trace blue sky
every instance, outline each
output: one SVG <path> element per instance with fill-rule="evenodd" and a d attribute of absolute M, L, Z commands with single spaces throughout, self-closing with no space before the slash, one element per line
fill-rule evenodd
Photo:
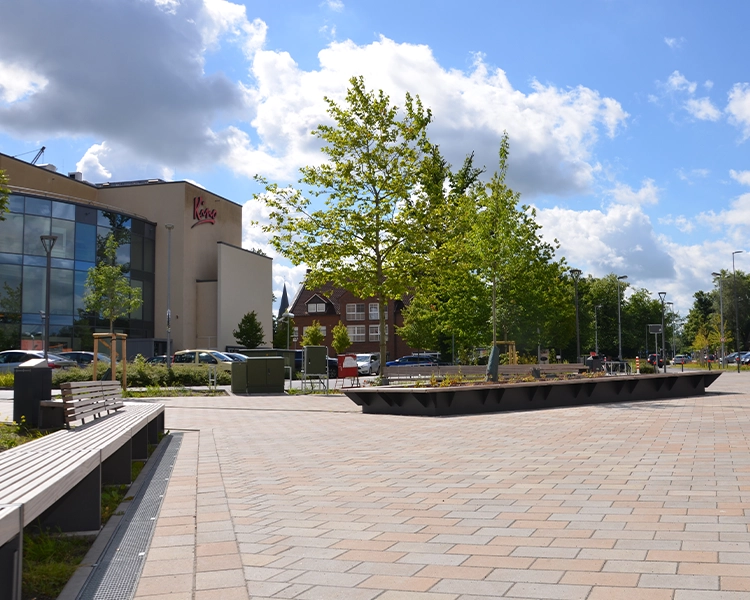
<path fill-rule="evenodd" d="M 189 179 L 244 206 L 243 245 L 272 252 L 253 221 L 264 221 L 263 207 L 252 201 L 254 173 L 282 183 L 295 182 L 299 166 L 322 160 L 310 130 L 327 119 L 323 97 L 343 98 L 349 77 L 362 74 L 370 87 L 384 89 L 398 105 L 408 90 L 434 110 L 431 137 L 455 165 L 471 152 L 492 172 L 501 134 L 507 129 L 511 143 L 509 181 L 536 210 L 546 237 L 558 240 L 568 263 L 594 275 L 627 274 L 632 285 L 666 293 L 683 315 L 690 307 L 694 291 L 711 287 L 710 272 L 731 267 L 731 251 L 745 250 L 750 226 L 750 41 L 745 30 L 750 14 L 747 2 L 632 1 L 412 2 L 330 0 L 238 3 L 221 0 L 3 0 L 4 32 L 0 39 L 0 151 L 13 156 L 47 146 L 44 160 L 64 171 L 80 170 L 92 182 L 141 178 Z M 275 257 L 274 290 L 278 297 L 285 281 L 293 294 L 305 270 Z M 750 256 L 739 254 L 736 267 L 750 271 Z"/>

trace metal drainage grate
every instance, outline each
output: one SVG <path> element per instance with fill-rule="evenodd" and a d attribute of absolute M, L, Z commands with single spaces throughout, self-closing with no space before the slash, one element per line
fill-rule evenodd
<path fill-rule="evenodd" d="M 76 600 L 128 600 L 133 598 L 143 567 L 155 525 L 157 517 L 182 440 L 182 433 L 174 433 L 169 436 L 162 452 L 158 455 L 154 454 L 150 460 L 155 460 L 155 466 L 147 476 L 108 543 L 98 562 L 90 574 Z"/>

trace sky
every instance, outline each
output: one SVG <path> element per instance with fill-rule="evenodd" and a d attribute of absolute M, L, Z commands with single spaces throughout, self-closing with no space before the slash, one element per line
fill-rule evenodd
<path fill-rule="evenodd" d="M 306 270 L 277 255 L 256 223 L 267 222 L 265 207 L 254 199 L 256 174 L 283 185 L 297 182 L 300 167 L 323 161 L 319 143 L 309 132 L 329 120 L 323 96 L 341 101 L 351 77 L 361 75 L 370 89 L 382 89 L 401 107 L 406 92 L 419 96 L 435 115 L 428 134 L 452 164 L 459 165 L 470 152 L 489 175 L 495 170 L 501 136 L 506 130 L 510 138 L 509 183 L 535 209 L 545 239 L 560 243 L 558 255 L 588 276 L 627 275 L 630 285 L 666 294 L 677 312 L 687 315 L 694 291 L 712 289 L 711 271 L 732 270 L 732 251 L 750 251 L 750 68 L 749 3 L 641 0 L 557 0 L 429 2 L 351 0 L 234 2 L 223 0 L 0 0 L 3 28 L 0 38 L 0 152 L 29 160 L 45 145 L 44 160 L 64 172 L 79 170 L 91 183 L 154 178 L 192 181 L 243 206 L 243 245 L 274 256 L 274 293 L 279 299 L 284 283 L 293 296 Z M 750 272 L 750 254 L 735 254 L 735 268 Z"/>

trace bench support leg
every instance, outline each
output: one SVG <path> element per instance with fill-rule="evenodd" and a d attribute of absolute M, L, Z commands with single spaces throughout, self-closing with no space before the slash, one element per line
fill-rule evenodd
<path fill-rule="evenodd" d="M 98 531 L 101 526 L 101 467 L 97 466 L 93 471 L 42 515 L 39 520 L 43 528 L 58 529 L 64 532 L 89 531 Z"/>
<path fill-rule="evenodd" d="M 132 483 L 131 478 L 132 454 L 132 441 L 128 440 L 125 444 L 102 463 L 102 486 L 111 485 L 128 484 Z"/>
<path fill-rule="evenodd" d="M 14 538 L 10 540 L 0 547 L 0 600 L 21 600 L 21 568 L 22 546 L 22 535 L 19 534 Z"/>
<path fill-rule="evenodd" d="M 132 447 L 132 460 L 148 460 L 148 424 L 139 430 L 131 439 Z"/>
<path fill-rule="evenodd" d="M 159 438 L 158 417 L 148 422 L 147 426 L 148 438 L 148 444 L 158 444 Z"/>

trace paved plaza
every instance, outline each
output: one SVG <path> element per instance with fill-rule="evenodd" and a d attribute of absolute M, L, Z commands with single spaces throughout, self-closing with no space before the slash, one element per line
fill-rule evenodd
<path fill-rule="evenodd" d="M 345 396 L 178 398 L 167 400 L 167 428 L 182 433 L 182 443 L 136 594 L 137 600 L 182 600 L 291 598 L 309 600 L 475 600 L 493 598 L 612 600 L 748 600 L 750 594 L 750 374 L 726 373 L 700 398 L 446 418 L 363 415 Z"/>

